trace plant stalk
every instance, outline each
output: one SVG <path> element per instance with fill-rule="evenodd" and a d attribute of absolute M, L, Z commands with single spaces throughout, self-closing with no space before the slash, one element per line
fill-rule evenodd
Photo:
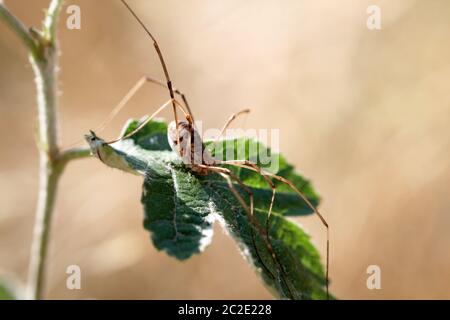
<path fill-rule="evenodd" d="M 40 155 L 40 176 L 38 201 L 36 210 L 36 214 L 28 274 L 28 278 L 27 299 L 39 300 L 43 298 L 47 257 L 52 219 L 59 179 L 61 172 L 54 170 L 53 166 L 46 155 Z"/>
<path fill-rule="evenodd" d="M 81 148 L 73 149 L 61 152 L 58 143 L 58 87 L 57 83 L 58 61 L 58 45 L 56 37 L 56 27 L 63 0 L 52 0 L 47 11 L 43 25 L 43 30 L 27 29 L 22 22 L 9 11 L 2 0 L 0 0 L 0 18 L 18 37 L 28 50 L 29 57 L 35 76 L 37 95 L 38 123 L 38 136 L 37 143 L 39 154 L 39 186 L 36 213 L 29 268 L 27 298 L 39 300 L 43 298 L 45 279 L 45 274 L 51 226 L 59 180 L 67 163 L 73 160 L 89 157 L 89 150 Z"/>
<path fill-rule="evenodd" d="M 34 71 L 37 93 L 38 119 L 38 126 L 39 133 L 38 140 L 38 144 L 40 164 L 38 201 L 37 205 L 28 276 L 28 287 L 27 298 L 37 300 L 42 299 L 45 280 L 45 273 L 51 225 L 59 178 L 62 172 L 58 167 L 59 150 L 57 140 L 58 133 L 57 116 L 57 69 L 58 63 L 56 42 L 50 42 L 46 45 L 41 45 L 41 57 L 30 54 L 30 61 Z"/>

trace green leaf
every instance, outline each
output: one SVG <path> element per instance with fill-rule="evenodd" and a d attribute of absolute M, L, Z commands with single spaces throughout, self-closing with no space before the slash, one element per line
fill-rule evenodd
<path fill-rule="evenodd" d="M 212 227 L 214 220 L 209 216 L 210 210 L 206 205 L 209 200 L 209 195 L 202 187 L 198 180 L 178 164 L 171 163 L 168 156 L 172 153 L 165 151 L 159 153 L 159 161 L 152 160 L 146 172 L 141 201 L 144 207 L 145 218 L 144 227 L 151 232 L 153 241 L 156 248 L 167 251 L 168 254 L 181 260 L 189 258 L 193 254 L 201 252 L 211 241 L 213 232 Z"/>
<path fill-rule="evenodd" d="M 133 141 L 137 145 L 146 150 L 165 151 L 170 151 L 171 149 L 167 139 L 167 124 L 162 121 L 153 121 L 143 128 L 131 137 L 129 139 Z M 137 129 L 140 123 L 140 120 L 130 119 L 124 128 L 121 136 L 124 136 L 132 132 Z"/>
<path fill-rule="evenodd" d="M 13 292 L 7 287 L 0 283 L 0 300 L 16 300 L 16 298 Z"/>
<path fill-rule="evenodd" d="M 289 221 L 285 216 L 311 215 L 312 211 L 296 193 L 285 185 L 277 182 L 277 194 L 270 220 L 267 222 L 268 211 L 272 192 L 267 183 L 259 174 L 246 169 L 229 166 L 242 181 L 251 188 L 254 194 L 256 223 L 252 222 L 247 213 L 237 200 L 224 179 L 219 175 L 212 173 L 206 176 L 195 175 L 184 165 L 175 152 L 171 151 L 167 141 L 166 133 L 167 127 L 164 122 L 156 121 L 150 123 L 132 137 L 111 145 L 106 145 L 103 140 L 94 136 L 87 139 L 91 146 L 93 154 L 98 156 L 106 165 L 126 171 L 145 176 L 141 201 L 144 208 L 144 227 L 149 230 L 155 247 L 182 261 L 203 251 L 211 242 L 213 232 L 212 225 L 215 220 L 219 220 L 223 226 L 236 241 L 242 253 L 262 278 L 264 283 L 275 296 L 285 299 L 326 299 L 324 273 L 318 253 L 303 230 L 293 222 Z M 213 150 L 212 154 L 216 156 L 230 154 L 234 159 L 238 155 L 231 152 L 236 145 L 241 144 L 245 146 L 243 155 L 239 155 L 239 160 L 248 159 L 264 167 L 260 157 L 262 153 L 279 161 L 278 175 L 292 181 L 308 198 L 314 204 L 318 204 L 319 198 L 308 181 L 297 174 L 281 155 L 274 154 L 260 143 L 249 139 L 233 139 L 214 145 L 207 143 L 207 147 Z M 136 120 L 130 120 L 123 131 L 123 135 L 133 131 L 140 123 Z M 235 187 L 248 204 L 248 194 L 236 185 Z M 263 230 L 268 225 L 268 238 Z"/>
<path fill-rule="evenodd" d="M 19 282 L 15 279 L 11 278 L 11 276 L 6 275 L 2 275 L 0 279 L 0 301 L 3 300 L 18 300 L 20 295 L 20 291 Z"/>

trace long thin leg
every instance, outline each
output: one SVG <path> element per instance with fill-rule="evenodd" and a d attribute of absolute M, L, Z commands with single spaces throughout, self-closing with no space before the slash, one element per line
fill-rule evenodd
<path fill-rule="evenodd" d="M 249 218 L 252 223 L 257 223 L 257 222 L 253 214 L 254 206 L 253 191 L 247 186 L 230 170 L 225 168 L 219 167 L 209 166 L 203 165 L 199 165 L 199 167 L 206 169 L 210 171 L 218 173 L 223 176 L 224 174 L 228 177 L 224 179 L 226 179 L 228 183 L 231 190 L 246 212 Z M 244 190 L 249 196 L 250 202 L 250 206 L 248 206 L 242 197 L 239 193 L 234 187 L 232 181 L 231 183 L 230 177 L 238 183 Z"/>
<path fill-rule="evenodd" d="M 323 216 L 318 210 L 296 186 L 290 181 L 280 176 L 269 173 L 263 170 L 256 164 L 250 161 L 244 160 L 233 160 L 229 161 L 223 161 L 219 164 L 230 165 L 235 165 L 245 167 L 248 169 L 255 171 L 262 175 L 264 177 L 270 177 L 286 184 L 298 194 L 320 219 L 322 223 L 326 228 L 327 232 L 326 263 L 326 285 L 327 299 L 329 296 L 329 290 L 328 286 L 329 278 L 329 226 L 327 222 Z M 273 201 L 271 205 L 272 207 Z"/>
<path fill-rule="evenodd" d="M 220 167 L 201 165 L 198 166 L 213 172 L 226 175 L 230 177 L 240 185 L 243 189 L 249 196 L 250 202 L 250 206 L 247 205 L 241 196 L 234 187 L 230 179 L 226 178 L 228 183 L 231 190 L 245 210 L 247 214 L 250 221 L 258 228 L 260 233 L 265 237 L 268 236 L 257 220 L 254 215 L 254 198 L 253 191 L 246 185 L 230 170 L 226 168 Z M 270 254 L 274 254 L 273 249 Z M 273 247 L 269 244 L 270 248 Z"/>
<path fill-rule="evenodd" d="M 327 233 L 326 256 L 326 289 L 327 299 L 329 299 L 329 289 L 328 285 L 329 279 L 329 234 L 330 230 L 329 226 L 327 222 L 323 216 L 318 210 L 307 198 L 292 182 L 280 176 L 275 175 L 271 175 L 271 177 L 286 184 L 296 192 L 315 213 L 319 218 L 324 226 L 326 227 Z"/>
<path fill-rule="evenodd" d="M 180 146 L 180 142 L 179 131 L 179 124 L 175 101 L 175 96 L 173 88 L 168 69 L 158 43 L 156 39 L 142 21 L 128 4 L 125 0 L 121 0 L 122 2 L 145 31 L 153 41 L 153 44 L 162 65 L 170 95 L 170 98 L 173 103 L 172 104 L 175 121 L 177 132 L 177 138 L 178 146 Z M 180 147 L 178 147 L 179 151 L 180 154 Z"/>
<path fill-rule="evenodd" d="M 165 84 L 148 76 L 142 76 L 135 84 L 125 95 L 102 122 L 92 131 L 98 132 L 103 130 L 107 124 L 123 110 L 134 96 L 138 93 L 141 88 L 147 83 L 154 83 L 160 86 L 167 88 Z M 192 120 L 193 118 L 191 111 L 187 102 L 186 96 L 179 90 L 175 89 L 175 93 L 181 97 L 184 102 L 184 106 L 176 101 L 172 101 L 172 105 L 174 104 L 178 105 L 188 120 L 189 116 Z M 85 140 L 80 140 L 74 143 L 73 143 L 66 147 L 67 148 L 76 145 Z"/>
<path fill-rule="evenodd" d="M 285 275 L 284 269 L 278 259 L 268 236 L 268 235 L 258 222 L 254 215 L 254 200 L 253 191 L 247 186 L 230 170 L 226 168 L 213 166 L 199 165 L 199 167 L 204 168 L 210 171 L 218 173 L 226 180 L 229 187 L 232 192 L 243 207 L 246 212 L 250 222 L 257 228 L 265 243 L 271 255 L 274 260 L 280 267 L 282 274 Z M 238 183 L 249 196 L 250 200 L 250 207 L 247 205 L 242 197 L 236 189 L 233 184 L 231 178 Z M 262 263 L 269 273 L 271 273 L 270 269 L 267 268 L 261 260 Z M 289 290 L 291 290 L 287 282 L 286 284 Z M 255 249 L 257 251 L 256 243 L 254 243 Z M 254 240 L 254 235 L 252 232 L 253 242 Z M 291 294 L 293 296 L 292 291 Z"/>
<path fill-rule="evenodd" d="M 162 111 L 167 107 L 171 105 L 172 105 L 173 101 L 170 100 L 160 107 L 152 114 L 148 116 L 141 122 L 137 128 L 130 133 L 113 141 L 107 142 L 107 144 L 111 144 L 129 138 L 135 134 L 139 131 L 153 119 Z M 180 106 L 179 102 L 175 102 L 175 106 L 176 105 Z"/>
<path fill-rule="evenodd" d="M 193 121 L 194 123 L 194 117 L 191 109 L 186 96 L 183 92 L 178 89 L 174 87 L 173 89 L 175 94 L 180 96 L 185 106 Z M 147 82 L 153 83 L 161 87 L 168 89 L 167 84 L 166 84 L 159 80 L 150 76 L 144 76 Z"/>
<path fill-rule="evenodd" d="M 152 78 L 146 76 L 142 76 L 135 84 L 127 93 L 113 109 L 110 113 L 94 131 L 100 131 L 104 129 L 105 125 L 109 123 L 120 111 L 124 109 L 129 102 L 146 83 L 149 82 L 155 83 Z M 184 114 L 188 114 L 192 116 L 189 109 L 186 104 L 186 110 L 181 105 L 180 107 Z M 165 85 L 160 82 L 156 84 L 162 84 L 165 88 Z M 178 94 L 183 98 L 184 95 Z"/>
<path fill-rule="evenodd" d="M 215 143 L 222 137 L 225 132 L 229 127 L 234 120 L 238 117 L 242 115 L 250 113 L 250 109 L 244 109 L 244 110 L 237 112 L 231 115 L 223 127 L 221 131 L 217 137 L 215 139 Z"/>
<path fill-rule="evenodd" d="M 272 194 L 271 201 L 269 207 L 268 216 L 266 222 L 266 234 L 269 235 L 269 232 L 270 220 L 273 209 L 276 193 L 276 187 L 272 180 L 266 175 L 263 172 L 257 165 L 252 163 L 252 165 L 245 165 L 237 163 L 226 163 L 222 162 L 219 164 L 229 164 L 240 167 L 252 170 L 258 172 L 263 178 L 267 183 L 272 190 Z"/>

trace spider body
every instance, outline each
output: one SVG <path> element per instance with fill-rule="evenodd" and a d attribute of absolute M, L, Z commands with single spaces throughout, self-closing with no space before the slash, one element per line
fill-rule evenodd
<path fill-rule="evenodd" d="M 210 153 L 206 148 L 200 135 L 191 121 L 178 121 L 178 127 L 174 121 L 169 124 L 167 133 L 169 145 L 173 151 L 177 153 L 182 160 L 184 164 L 188 166 L 194 173 L 205 176 L 209 174 L 209 171 L 204 167 L 210 165 L 214 165 L 216 162 Z"/>

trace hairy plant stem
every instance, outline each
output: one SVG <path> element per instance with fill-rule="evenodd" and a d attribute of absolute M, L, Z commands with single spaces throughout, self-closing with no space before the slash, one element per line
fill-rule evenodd
<path fill-rule="evenodd" d="M 61 174 L 61 170 L 55 170 L 52 163 L 45 154 L 40 154 L 40 176 L 38 201 L 36 210 L 36 214 L 30 260 L 29 266 L 27 296 L 28 299 L 42 299 L 43 295 L 47 257 L 52 218 L 59 179 Z"/>
<path fill-rule="evenodd" d="M 38 199 L 29 268 L 27 299 L 42 299 L 44 290 L 45 274 L 52 218 L 57 192 L 59 180 L 67 163 L 73 160 L 88 157 L 90 153 L 88 149 L 79 148 L 61 151 L 58 145 L 58 101 L 57 97 L 58 91 L 57 79 L 58 65 L 58 46 L 56 36 L 56 27 L 63 0 L 52 0 L 47 11 L 43 25 L 43 30 L 29 29 L 7 9 L 2 0 L 0 0 L 0 17 L 21 40 L 28 50 L 30 61 L 34 71 L 37 93 L 38 121 L 38 135 L 37 144 L 39 152 L 40 165 Z"/>
<path fill-rule="evenodd" d="M 30 59 L 36 78 L 38 112 L 39 134 L 38 142 L 40 163 L 39 186 L 39 190 L 30 260 L 28 278 L 28 290 L 27 294 L 29 299 L 41 299 L 42 297 L 45 279 L 45 271 L 51 224 L 58 183 L 62 170 L 58 165 L 59 151 L 57 141 L 57 91 L 56 69 L 57 65 L 57 46 L 51 44 L 42 48 L 42 58 L 34 55 L 30 55 Z"/>

